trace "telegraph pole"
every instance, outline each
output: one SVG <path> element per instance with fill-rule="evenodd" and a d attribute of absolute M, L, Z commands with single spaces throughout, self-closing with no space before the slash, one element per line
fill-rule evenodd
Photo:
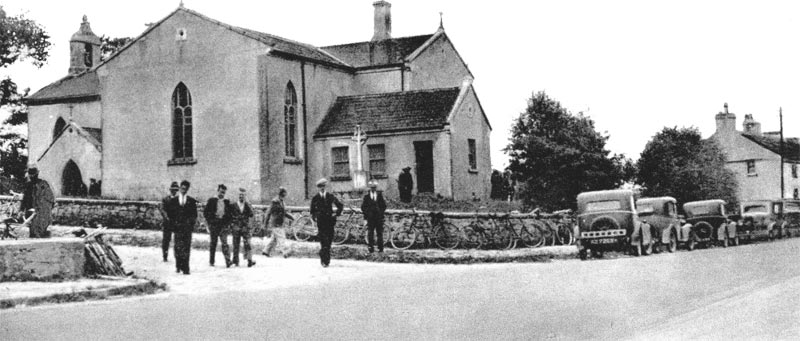
<path fill-rule="evenodd" d="M 780 126 L 780 163 L 781 185 L 781 194 L 780 199 L 784 199 L 784 175 L 785 171 L 784 168 L 784 143 L 783 124 L 782 107 L 779 108 Z"/>

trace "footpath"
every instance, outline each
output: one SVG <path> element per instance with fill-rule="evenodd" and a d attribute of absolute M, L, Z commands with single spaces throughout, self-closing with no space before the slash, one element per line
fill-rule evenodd
<path fill-rule="evenodd" d="M 479 263 L 544 262 L 554 259 L 573 259 L 577 257 L 577 249 L 573 246 L 556 246 L 507 250 L 452 250 L 446 251 L 435 249 L 395 250 L 387 247 L 384 253 L 369 254 L 365 245 L 337 245 L 332 248 L 332 256 L 334 260 L 329 268 L 322 268 L 318 261 L 319 244 L 314 242 L 299 242 L 287 239 L 283 255 L 276 252 L 271 258 L 260 255 L 265 241 L 260 238 L 252 238 L 253 255 L 256 265 L 252 268 L 247 268 L 245 259 L 240 259 L 241 266 L 227 269 L 218 245 L 216 267 L 211 267 L 208 262 L 209 235 L 196 232 L 193 236 L 191 260 L 191 275 L 187 276 L 175 273 L 174 260 L 171 247 L 168 262 L 161 260 L 161 232 L 145 230 L 108 230 L 104 233 L 105 240 L 111 244 L 122 260 L 125 271 L 133 274 L 127 278 L 101 278 L 59 282 L 0 282 L 0 309 L 49 303 L 69 302 L 156 293 L 165 290 L 177 294 L 194 294 L 224 290 L 258 290 L 306 285 L 334 280 L 429 270 L 437 264 L 472 264 Z M 67 236 L 80 227 L 52 226 L 48 229 L 54 237 Z M 27 231 L 21 228 L 18 235 L 27 235 Z M 85 229 L 88 233 L 94 229 Z M 415 265 L 398 263 L 416 263 Z"/>

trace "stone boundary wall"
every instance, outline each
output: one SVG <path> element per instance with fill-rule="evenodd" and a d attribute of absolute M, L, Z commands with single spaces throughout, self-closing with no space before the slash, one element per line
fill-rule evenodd
<path fill-rule="evenodd" d="M 153 201 L 136 201 L 72 198 L 57 198 L 53 213 L 53 225 L 96 227 L 98 224 L 109 228 L 128 229 L 161 230 L 162 220 L 159 210 L 159 202 Z M 457 219 L 462 221 L 458 225 L 465 224 L 476 217 L 485 218 L 494 213 L 483 212 L 479 213 L 461 212 L 442 212 L 447 219 Z M 395 223 L 410 222 L 414 212 L 410 210 L 398 210 L 388 209 L 386 213 L 386 221 Z M 18 211 L 19 202 L 10 196 L 0 196 L 0 216 L 5 216 Z M 269 205 L 253 204 L 254 218 L 251 223 L 253 228 L 263 226 Z M 205 232 L 205 221 L 201 214 L 205 203 L 201 201 L 198 205 L 198 223 L 195 228 L 195 232 Z M 287 206 L 287 211 L 296 216 L 308 213 L 309 207 Z M 548 215 L 512 214 L 512 218 L 532 219 L 549 217 Z M 349 206 L 345 204 L 345 213 L 353 209 L 360 215 L 359 205 L 352 204 Z M 429 215 L 430 211 L 417 210 L 417 214 Z"/>

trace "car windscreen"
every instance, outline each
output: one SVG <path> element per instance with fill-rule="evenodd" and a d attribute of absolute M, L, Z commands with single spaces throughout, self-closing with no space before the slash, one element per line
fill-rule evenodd
<path fill-rule="evenodd" d="M 586 204 L 586 211 L 589 212 L 598 211 L 621 210 L 622 206 L 620 201 L 613 200 L 615 201 L 598 201 L 590 202 Z"/>
<path fill-rule="evenodd" d="M 769 211 L 767 206 L 763 205 L 745 205 L 743 209 L 743 213 L 768 213 Z"/>
<path fill-rule="evenodd" d="M 637 206 L 637 211 L 638 215 L 643 216 L 652 215 L 655 213 L 655 209 L 653 205 L 651 204 L 641 204 Z"/>
<path fill-rule="evenodd" d="M 684 207 L 686 215 L 690 217 L 692 216 L 713 215 L 718 215 L 720 212 L 719 205 L 705 205 L 703 206 Z"/>
<path fill-rule="evenodd" d="M 789 202 L 785 202 L 784 205 L 784 212 L 787 213 L 796 213 L 800 212 L 800 203 Z"/>

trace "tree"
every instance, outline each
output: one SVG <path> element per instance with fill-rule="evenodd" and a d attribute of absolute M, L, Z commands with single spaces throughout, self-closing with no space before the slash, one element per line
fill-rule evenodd
<path fill-rule="evenodd" d="M 131 41 L 133 39 L 129 37 L 116 38 L 112 38 L 104 35 L 100 37 L 101 43 L 100 49 L 101 53 L 100 60 L 103 61 L 107 60 L 111 55 L 115 53 L 121 48 Z"/>
<path fill-rule="evenodd" d="M 723 199 L 731 206 L 736 205 L 736 196 L 737 184 L 734 174 L 725 167 L 726 161 L 725 156 L 716 142 L 710 139 L 703 140 L 697 128 L 674 128 L 665 128 L 648 142 L 637 163 L 638 172 L 637 177 L 637 182 L 644 187 L 643 195 L 651 197 L 658 196 L 672 196 L 680 203 L 699 200 L 712 199 Z"/>
<path fill-rule="evenodd" d="M 23 97 L 27 95 L 28 89 L 20 93 L 16 84 L 10 78 L 0 79 L 0 108 L 10 113 L 9 117 L 4 120 L 3 125 L 0 129 L 0 176 L 19 179 L 23 179 L 27 161 L 27 137 L 21 132 L 27 123 L 28 115 L 27 108 L 22 101 Z M 5 68 L 14 63 L 22 60 L 31 59 L 32 64 L 37 67 L 41 67 L 46 61 L 49 55 L 49 37 L 42 27 L 33 21 L 22 16 L 8 17 L 0 5 L 0 67 Z"/>
<path fill-rule="evenodd" d="M 576 195 L 585 191 L 616 188 L 626 180 L 624 166 L 632 162 L 622 155 L 609 156 L 610 152 L 604 148 L 608 137 L 595 131 L 594 121 L 580 113 L 573 115 L 558 102 L 550 98 L 543 92 L 538 92 L 529 99 L 527 108 L 515 121 L 512 127 L 510 143 L 504 150 L 510 157 L 509 169 L 514 173 L 520 185 L 520 196 L 527 206 L 552 210 L 576 207 Z"/>

